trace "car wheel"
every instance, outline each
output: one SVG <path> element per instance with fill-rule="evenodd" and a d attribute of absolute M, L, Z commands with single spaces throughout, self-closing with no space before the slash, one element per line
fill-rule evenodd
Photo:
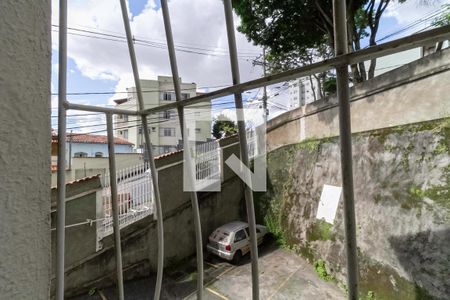
<path fill-rule="evenodd" d="M 235 264 L 239 264 L 242 258 L 242 253 L 239 249 L 238 252 L 237 250 L 233 258 L 233 263 Z"/>

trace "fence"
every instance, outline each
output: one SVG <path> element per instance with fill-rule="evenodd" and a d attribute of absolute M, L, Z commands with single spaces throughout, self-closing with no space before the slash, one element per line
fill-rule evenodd
<path fill-rule="evenodd" d="M 154 194 L 152 184 L 152 179 L 150 175 L 148 162 L 116 171 L 118 199 L 119 227 L 123 228 L 153 213 L 154 211 Z M 102 194 L 102 199 L 104 219 L 98 233 L 98 238 L 101 239 L 113 233 L 113 221 L 111 199 L 110 175 L 108 172 L 104 178 Z"/>
<path fill-rule="evenodd" d="M 194 151 L 192 151 L 194 158 L 193 162 L 195 165 L 195 180 L 196 190 L 201 190 L 213 184 L 221 183 L 222 171 L 222 158 L 221 149 L 218 141 L 212 141 L 196 145 Z"/>
<path fill-rule="evenodd" d="M 143 163 L 116 171 L 119 221 L 120 229 L 154 213 L 154 196 L 151 177 L 149 163 Z M 192 153 L 194 157 L 193 162 L 195 165 L 195 184 L 198 191 L 210 186 L 221 182 L 223 177 L 223 163 L 222 150 L 218 141 L 212 141 L 196 145 L 195 149 Z M 102 201 L 103 209 L 103 221 L 98 233 L 98 241 L 113 233 L 113 224 L 110 179 L 110 175 L 107 171 L 103 179 Z M 246 132 L 249 150 L 249 158 L 253 158 L 258 154 L 256 145 L 257 137 L 255 131 L 251 130 Z"/>

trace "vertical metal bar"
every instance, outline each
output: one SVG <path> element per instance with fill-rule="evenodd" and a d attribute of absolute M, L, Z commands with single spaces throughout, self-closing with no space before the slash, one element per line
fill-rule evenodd
<path fill-rule="evenodd" d="M 351 126 L 351 116 L 349 98 L 349 83 L 348 64 L 336 66 L 337 84 L 337 92 L 339 104 L 339 118 L 341 153 L 341 168 L 343 189 L 344 201 L 344 215 L 347 259 L 347 273 L 348 299 L 358 299 L 358 268 L 356 238 L 356 225 L 355 216 L 352 159 Z M 333 0 L 334 22 L 335 50 L 335 56 L 347 54 L 348 50 L 347 39 L 346 4 L 344 0 Z"/>
<path fill-rule="evenodd" d="M 247 185 L 245 185 L 245 193 L 246 207 L 250 233 L 251 255 L 252 283 L 252 291 L 253 299 L 255 300 L 259 299 L 259 283 L 258 260 L 258 253 L 256 231 L 255 215 L 252 189 Z M 239 68 L 238 64 L 236 43 L 234 29 L 231 0 L 224 0 L 224 7 L 228 41 L 230 55 L 231 71 L 232 71 L 233 85 L 240 84 L 240 79 Z M 243 109 L 242 94 L 237 92 L 234 96 L 237 113 L 238 133 L 240 144 L 241 161 L 245 166 L 249 167 L 248 150 L 246 133 Z"/>
<path fill-rule="evenodd" d="M 59 33 L 59 57 L 58 61 L 59 65 L 58 76 L 58 142 L 57 175 L 57 188 L 58 192 L 57 205 L 57 218 L 56 233 L 57 237 L 56 258 L 56 299 L 60 300 L 64 300 L 64 295 L 65 243 L 65 208 L 66 188 L 65 184 L 66 154 L 66 110 L 64 105 L 66 100 L 67 84 L 67 0 L 60 0 L 59 22 L 60 26 Z"/>
<path fill-rule="evenodd" d="M 116 173 L 114 142 L 113 126 L 112 115 L 109 113 L 106 114 L 107 128 L 108 154 L 109 162 L 110 184 L 110 195 L 112 208 L 113 220 L 113 229 L 115 250 L 116 270 L 117 276 L 118 296 L 119 300 L 124 300 L 124 288 L 123 283 L 122 262 L 121 239 L 120 233 L 119 214 L 118 199 L 118 195 Z"/>
<path fill-rule="evenodd" d="M 157 172 L 153 156 L 151 141 L 148 129 L 147 117 L 145 115 L 141 115 L 142 120 L 143 132 L 145 140 L 145 144 L 148 155 L 148 159 L 149 161 L 153 187 L 155 196 L 155 201 L 157 221 L 158 248 L 157 275 L 154 297 L 156 300 L 160 298 L 163 274 L 164 256 L 163 222 L 163 218 L 160 197 Z M 143 98 L 135 52 L 131 30 L 129 22 L 126 1 L 124 0 L 120 0 L 123 21 L 127 39 L 127 43 L 133 72 L 139 107 L 139 111 L 145 109 Z"/>
<path fill-rule="evenodd" d="M 201 223 L 197 193 L 192 191 L 190 195 L 193 214 L 196 242 L 197 266 L 197 299 L 201 300 L 202 298 L 204 273 L 203 262 L 203 247 L 202 238 Z M 163 15 L 166 37 L 168 48 L 171 68 L 176 99 L 178 101 L 182 101 L 181 94 L 180 81 L 174 44 L 169 11 L 167 0 L 161 0 L 161 6 Z M 186 129 L 186 125 L 184 121 L 184 110 L 182 106 L 177 107 L 181 132 L 185 147 L 184 148 L 185 155 L 183 156 L 186 160 L 185 165 L 190 178 L 189 178 L 191 185 L 189 186 L 194 186 L 193 176 L 195 176 L 192 169 L 192 161 L 190 150 L 187 139 L 184 135 Z"/>

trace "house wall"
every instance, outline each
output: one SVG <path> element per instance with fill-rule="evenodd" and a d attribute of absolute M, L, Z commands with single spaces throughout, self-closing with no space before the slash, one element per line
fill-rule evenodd
<path fill-rule="evenodd" d="M 447 49 L 423 58 L 351 88 L 351 120 L 353 132 L 358 132 L 442 118 L 450 115 L 450 62 L 450 50 Z M 269 121 L 267 125 L 268 131 L 267 137 L 268 151 L 275 149 L 284 145 L 294 144 L 307 139 L 337 136 L 339 132 L 338 109 L 336 96 L 331 96 L 285 113 Z"/>
<path fill-rule="evenodd" d="M 0 206 L 0 299 L 49 299 L 50 267 L 50 205 L 49 201 L 51 137 L 50 118 L 50 70 L 51 66 L 50 27 L 50 1 L 1 0 L 0 5 L 0 34 L 2 41 L 0 49 Z"/>
<path fill-rule="evenodd" d="M 102 187 L 99 175 L 66 185 L 66 227 L 66 236 L 65 261 L 66 265 L 70 265 L 86 257 L 95 251 L 96 235 L 98 223 L 94 222 L 90 224 L 73 227 L 70 225 L 86 222 L 86 220 L 97 220 L 97 201 L 101 201 L 101 191 Z M 52 210 L 51 219 L 52 227 L 51 229 L 52 253 L 56 253 L 56 211 L 57 191 L 54 187 L 51 192 L 51 204 Z M 55 271 L 56 256 L 52 256 L 53 275 Z"/>
<path fill-rule="evenodd" d="M 98 152 L 102 152 L 104 157 L 108 157 L 109 156 L 108 151 L 108 146 L 107 144 L 87 143 L 72 143 L 72 157 L 78 152 L 83 152 L 87 153 L 89 157 L 95 157 L 95 153 Z M 133 146 L 131 145 L 115 144 L 114 147 L 116 153 L 133 153 Z M 69 144 L 68 142 L 66 147 L 68 152 L 70 150 L 68 150 L 70 143 Z"/>
<path fill-rule="evenodd" d="M 66 171 L 66 182 L 68 182 L 85 177 L 90 176 L 98 175 L 99 174 L 104 175 L 109 169 L 109 158 L 107 157 L 98 158 L 92 157 L 87 157 L 85 158 L 72 158 L 72 163 L 71 170 Z M 142 154 L 138 153 L 116 153 L 116 169 L 119 170 L 124 169 L 124 168 L 137 165 L 143 162 L 143 158 Z M 51 185 L 52 187 L 56 186 L 57 174 L 56 172 L 52 172 Z"/>

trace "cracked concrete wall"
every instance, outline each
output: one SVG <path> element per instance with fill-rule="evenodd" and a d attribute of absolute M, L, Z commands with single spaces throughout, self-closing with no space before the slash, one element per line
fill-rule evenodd
<path fill-rule="evenodd" d="M 50 1 L 2 0 L 0 4 L 0 34 L 2 42 L 0 49 L 0 262 L 0 299 L 49 299 L 50 265 L 50 224 L 49 220 L 50 208 L 50 84 L 51 51 L 50 44 Z"/>

